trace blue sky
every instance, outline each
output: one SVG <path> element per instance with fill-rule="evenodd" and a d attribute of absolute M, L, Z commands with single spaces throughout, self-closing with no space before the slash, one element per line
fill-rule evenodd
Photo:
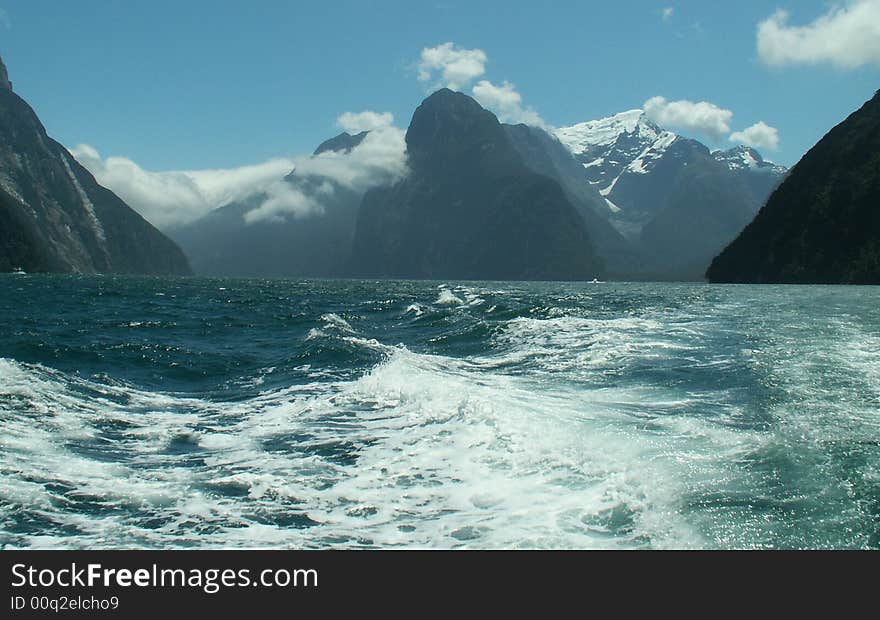
<path fill-rule="evenodd" d="M 362 1 L 215 1 L 0 0 L 0 49 L 17 92 L 35 108 L 51 135 L 69 147 L 85 142 L 105 155 L 125 156 L 150 171 L 234 167 L 311 151 L 321 141 L 339 132 L 336 120 L 341 113 L 368 110 L 393 113 L 396 125 L 404 127 L 433 82 L 419 82 L 417 67 L 422 49 L 453 41 L 457 49 L 480 49 L 487 55 L 484 78 L 499 84 L 510 80 L 524 102 L 552 126 L 564 126 L 641 106 L 651 97 L 711 103 L 733 113 L 729 130 L 737 132 L 762 121 L 778 130 L 779 150 L 764 155 L 790 166 L 828 130 L 880 89 L 880 69 L 874 60 L 843 68 L 821 58 L 771 66 L 759 56 L 755 31 L 780 8 L 789 10 L 788 25 L 807 25 L 829 11 L 829 3 L 818 0 L 751 0 L 747 2 L 663 1 L 556 1 L 525 3 L 444 0 L 435 2 Z M 724 138 L 712 146 L 731 146 Z M 877 0 L 850 0 L 849 5 Z"/>

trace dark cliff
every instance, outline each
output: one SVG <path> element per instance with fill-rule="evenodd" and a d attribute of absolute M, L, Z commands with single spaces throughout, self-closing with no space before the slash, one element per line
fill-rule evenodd
<path fill-rule="evenodd" d="M 711 264 L 706 276 L 713 282 L 776 283 L 833 283 L 880 284 L 880 90 L 870 101 L 831 131 L 805 155 L 771 196 L 753 221 Z"/>
<path fill-rule="evenodd" d="M 406 136 L 410 173 L 406 178 L 390 187 L 375 188 L 366 194 L 359 210 L 351 268 L 357 275 L 374 277 L 482 279 L 572 280 L 593 278 L 604 271 L 586 223 L 558 181 L 529 169 L 498 119 L 466 95 L 443 89 L 428 97 L 415 112 Z"/>

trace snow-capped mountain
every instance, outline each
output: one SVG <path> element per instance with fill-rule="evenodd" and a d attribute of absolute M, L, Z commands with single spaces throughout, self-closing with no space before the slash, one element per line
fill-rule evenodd
<path fill-rule="evenodd" d="M 726 165 L 733 171 L 763 171 L 779 175 L 784 175 L 788 171 L 785 167 L 763 159 L 760 153 L 753 148 L 747 146 L 741 145 L 728 150 L 721 150 L 713 151 L 712 154 L 714 159 Z"/>
<path fill-rule="evenodd" d="M 604 118 L 557 129 L 555 135 L 582 164 L 591 183 L 609 200 L 612 211 L 625 207 L 622 203 L 632 202 L 631 191 L 620 191 L 623 186 L 632 185 L 624 180 L 629 176 L 648 175 L 656 171 L 668 176 L 683 167 L 708 157 L 723 165 L 733 172 L 754 172 L 774 175 L 781 178 L 786 172 L 786 168 L 764 160 L 760 153 L 753 148 L 740 146 L 724 151 L 712 151 L 697 141 L 683 137 L 662 128 L 648 118 L 643 110 L 635 109 Z M 652 198 L 644 195 L 637 198 L 647 198 L 629 206 L 640 212 L 655 210 L 650 206 L 656 203 L 656 195 Z M 636 182 L 637 185 L 654 186 L 655 183 Z"/>
<path fill-rule="evenodd" d="M 607 197 L 612 191 L 618 179 L 627 172 L 635 174 L 646 174 L 678 138 L 676 134 L 662 129 L 650 120 L 643 111 L 638 109 L 623 112 L 607 118 L 586 122 L 556 130 L 556 136 L 584 166 L 591 181 Z"/>
<path fill-rule="evenodd" d="M 601 119 L 556 129 L 555 135 L 580 163 L 589 182 L 606 199 L 608 220 L 646 257 L 646 277 L 679 278 L 699 277 L 716 249 L 720 250 L 748 224 L 786 173 L 786 168 L 766 161 L 755 149 L 743 146 L 713 152 L 700 142 L 664 129 L 647 117 L 643 110 L 635 109 Z"/>
<path fill-rule="evenodd" d="M 587 177 L 606 199 L 615 219 L 638 224 L 644 223 L 653 214 L 665 207 L 669 194 L 687 167 L 697 164 L 714 167 L 714 172 L 748 176 L 759 175 L 758 187 L 764 188 L 768 174 L 774 186 L 786 172 L 785 168 L 767 161 L 753 148 L 740 146 L 724 151 L 711 152 L 705 145 L 662 128 L 647 117 L 643 110 L 635 109 L 604 118 L 557 129 L 555 133 L 557 137 L 583 166 Z M 625 232 L 633 234 L 631 224 Z"/>

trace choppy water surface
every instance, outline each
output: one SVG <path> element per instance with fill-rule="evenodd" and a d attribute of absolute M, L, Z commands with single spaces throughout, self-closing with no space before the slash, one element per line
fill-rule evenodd
<path fill-rule="evenodd" d="M 0 280 L 0 547 L 584 548 L 880 548 L 880 307 L 877 288 L 709 286 L 705 285 L 234 281 L 8 275 Z"/>

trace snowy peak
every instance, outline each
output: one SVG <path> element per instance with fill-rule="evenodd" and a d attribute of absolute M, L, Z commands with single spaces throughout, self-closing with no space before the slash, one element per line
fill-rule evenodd
<path fill-rule="evenodd" d="M 751 170 L 756 171 L 766 170 L 778 174 L 785 174 L 786 168 L 764 160 L 760 153 L 753 148 L 742 145 L 725 151 L 718 150 L 713 152 L 712 155 L 715 160 L 725 165 L 733 171 Z"/>
<path fill-rule="evenodd" d="M 635 109 L 604 118 L 557 129 L 556 135 L 576 156 L 597 147 L 611 147 L 622 138 L 645 143 L 656 141 L 663 134 L 667 133 L 647 118 L 643 110 Z"/>
<path fill-rule="evenodd" d="M 745 146 L 739 146 L 725 151 L 717 150 L 712 153 L 713 157 L 718 161 L 727 165 L 733 170 L 748 169 L 753 169 L 759 167 L 764 161 L 761 155 L 755 149 Z"/>
<path fill-rule="evenodd" d="M 652 176 L 655 172 L 672 178 L 680 170 L 692 163 L 709 159 L 722 165 L 734 173 L 756 173 L 761 176 L 765 175 L 782 176 L 787 172 L 785 168 L 764 160 L 754 148 L 743 146 L 712 152 L 697 141 L 681 137 L 658 126 L 639 108 L 607 117 L 557 129 L 555 133 L 557 137 L 583 166 L 590 182 L 604 196 L 619 206 L 624 207 L 615 197 L 620 198 L 619 191 L 622 185 L 628 185 L 632 177 Z"/>
<path fill-rule="evenodd" d="M 649 119 L 641 109 L 634 109 L 605 118 L 558 129 L 555 134 L 583 165 L 591 182 L 606 196 L 612 191 L 619 178 L 625 173 L 638 174 L 648 174 L 665 153 L 679 138 L 676 134 L 662 129 Z"/>
<path fill-rule="evenodd" d="M 642 109 L 634 109 L 604 118 L 557 129 L 555 133 L 558 138 L 588 170 L 602 168 L 606 176 L 613 171 L 613 179 L 625 171 L 644 174 L 649 171 L 651 163 L 659 159 L 680 138 L 677 134 L 663 129 L 650 120 Z M 760 153 L 753 148 L 743 145 L 731 149 L 714 151 L 711 157 L 735 171 L 747 170 L 785 174 L 786 168 L 764 160 Z"/>

